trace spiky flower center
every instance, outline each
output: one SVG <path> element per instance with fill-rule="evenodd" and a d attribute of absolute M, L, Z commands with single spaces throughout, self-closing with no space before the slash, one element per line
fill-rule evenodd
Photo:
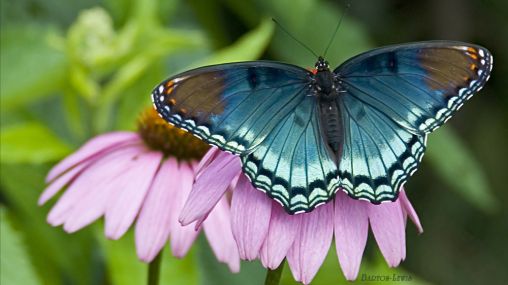
<path fill-rule="evenodd" d="M 162 151 L 167 156 L 172 156 L 182 160 L 200 160 L 209 148 L 209 145 L 208 145 L 192 135 L 178 128 L 171 125 L 158 116 L 157 112 L 152 107 L 142 113 L 138 121 L 138 132 L 148 146 L 155 150 Z"/>

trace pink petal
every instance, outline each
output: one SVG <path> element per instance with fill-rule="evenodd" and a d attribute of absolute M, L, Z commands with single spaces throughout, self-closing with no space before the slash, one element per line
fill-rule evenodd
<path fill-rule="evenodd" d="M 211 147 L 209 151 L 204 155 L 195 169 L 195 173 L 196 178 L 200 176 L 202 170 L 206 169 L 210 164 L 221 152 L 221 150 L 216 147 Z"/>
<path fill-rule="evenodd" d="M 368 234 L 368 222 L 367 203 L 363 201 L 354 200 L 341 191 L 338 191 L 335 198 L 335 228 L 334 226 L 335 236 L 336 250 L 340 265 L 347 280 L 351 281 L 356 279 L 359 271 L 363 253 L 366 245 Z"/>
<path fill-rule="evenodd" d="M 370 204 L 368 206 L 368 214 L 371 226 L 374 236 L 385 259 L 390 267 L 398 266 L 401 261 L 405 258 L 405 225 L 401 206 L 399 202 L 395 201 L 378 205 Z"/>
<path fill-rule="evenodd" d="M 232 233 L 231 224 L 231 215 L 229 205 L 225 196 L 217 204 L 215 208 L 211 212 L 209 216 L 203 225 L 204 231 L 208 241 L 218 260 L 222 262 L 227 263 L 231 271 L 237 273 L 240 269 L 240 257 L 238 252 L 237 245 Z"/>
<path fill-rule="evenodd" d="M 113 147 L 117 147 L 126 143 L 135 142 L 140 140 L 139 136 L 135 133 L 131 132 L 112 132 L 95 137 L 90 140 L 75 152 L 64 159 L 51 169 L 46 178 L 46 182 L 49 182 L 70 168 L 94 156 L 104 152 Z"/>
<path fill-rule="evenodd" d="M 153 180 L 155 174 L 160 165 L 162 154 L 161 152 L 150 151 L 139 155 L 129 163 L 128 169 L 121 175 L 115 178 L 116 187 L 114 195 L 109 198 L 105 216 L 105 228 L 106 236 L 111 239 L 117 239 L 123 235 L 133 222 L 139 211 L 148 190 Z"/>
<path fill-rule="evenodd" d="M 404 221 L 408 215 L 409 217 L 415 226 L 416 226 L 419 234 L 423 233 L 423 228 L 420 222 L 419 218 L 417 214 L 404 191 L 400 191 L 400 192 L 398 200 L 400 201 L 404 215 Z"/>
<path fill-rule="evenodd" d="M 98 215 L 94 220 L 103 214 L 103 208 L 98 209 L 100 205 L 103 205 L 100 200 L 102 196 L 110 194 L 112 189 L 104 188 L 104 183 L 111 181 L 113 177 L 115 177 L 123 172 L 126 164 L 130 161 L 131 157 L 140 153 L 143 149 L 137 146 L 132 146 L 119 149 L 112 152 L 99 159 L 88 167 L 82 174 L 78 176 L 72 184 L 68 188 L 48 214 L 47 222 L 54 226 L 60 225 L 69 219 L 69 215 L 77 208 L 84 208 L 88 212 L 99 211 Z M 75 214 L 83 218 L 88 216 L 78 212 Z M 80 228 L 77 224 L 73 226 L 67 225 L 71 228 Z M 96 189 L 100 190 L 99 194 L 103 193 L 103 195 L 96 195 L 98 191 L 91 191 Z"/>
<path fill-rule="evenodd" d="M 176 191 L 180 191 L 180 171 L 176 160 L 172 158 L 168 158 L 161 166 L 156 175 L 144 202 L 135 226 L 135 235 L 137 254 L 140 259 L 146 262 L 152 261 L 157 255 L 167 242 L 170 232 L 171 221 L 176 219 L 176 214 L 173 209 L 174 196 Z"/>
<path fill-rule="evenodd" d="M 253 188 L 250 182 L 245 175 L 241 175 L 233 195 L 231 205 L 232 225 L 233 235 L 237 243 L 241 259 L 252 260 L 257 258 L 258 254 L 268 232 L 272 205 L 270 200 L 264 193 Z"/>
<path fill-rule="evenodd" d="M 332 240 L 333 232 L 333 203 L 329 203 L 317 208 L 310 213 L 302 214 L 302 218 L 300 231 L 291 248 L 288 253 L 287 259 L 294 278 L 298 281 L 308 285 L 311 282 L 327 255 Z"/>
<path fill-rule="evenodd" d="M 199 233 L 199 231 L 194 229 L 192 225 L 183 226 L 175 219 L 171 219 L 171 247 L 173 255 L 180 258 L 185 256 Z M 174 201 L 172 201 L 175 218 L 180 213 L 185 200 L 188 196 L 191 190 L 194 178 L 194 173 L 191 167 L 187 164 L 180 164 L 180 175 L 179 179 L 180 183 L 180 187 L 175 190 L 173 197 Z"/>
<path fill-rule="evenodd" d="M 195 221 L 201 220 L 209 214 L 209 213 L 221 198 L 231 182 L 241 171 L 241 164 L 239 158 L 225 152 L 221 152 L 206 168 L 195 182 L 191 192 L 187 199 L 179 218 L 182 225 L 187 225 Z"/>
<path fill-rule="evenodd" d="M 301 219 L 303 215 L 290 215 L 285 212 L 281 205 L 272 201 L 272 206 L 270 223 L 268 233 L 261 249 L 260 254 L 260 258 L 263 266 L 272 270 L 277 268 L 286 256 L 295 239 L 300 228 Z"/>
<path fill-rule="evenodd" d="M 43 192 L 40 197 L 38 201 L 38 205 L 42 205 L 45 203 L 61 190 L 66 185 L 80 174 L 83 169 L 90 165 L 94 161 L 89 161 L 91 162 L 87 162 L 79 164 L 59 177 L 54 180 Z"/>

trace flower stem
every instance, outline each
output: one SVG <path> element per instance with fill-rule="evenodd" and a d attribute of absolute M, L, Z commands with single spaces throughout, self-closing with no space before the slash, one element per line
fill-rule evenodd
<path fill-rule="evenodd" d="M 160 280 L 160 271 L 162 255 L 162 250 L 149 264 L 148 271 L 148 275 L 147 284 L 150 285 L 158 285 Z"/>
<path fill-rule="evenodd" d="M 285 259 L 284 259 L 279 266 L 275 269 L 274 270 L 268 269 L 265 281 L 265 285 L 278 285 L 280 282 L 281 277 L 283 270 L 285 262 L 286 262 Z"/>

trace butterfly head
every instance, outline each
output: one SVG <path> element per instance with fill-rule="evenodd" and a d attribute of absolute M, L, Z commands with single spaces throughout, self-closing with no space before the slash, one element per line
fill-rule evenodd
<path fill-rule="evenodd" d="M 318 60 L 315 64 L 315 69 L 317 69 L 317 71 L 325 71 L 329 70 L 329 65 L 328 61 L 327 61 L 322 57 L 320 56 L 319 55 Z"/>

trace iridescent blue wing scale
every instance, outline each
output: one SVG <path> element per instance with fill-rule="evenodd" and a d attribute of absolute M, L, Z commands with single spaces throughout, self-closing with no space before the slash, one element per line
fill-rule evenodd
<path fill-rule="evenodd" d="M 201 68 L 180 74 L 165 81 L 154 89 L 152 97 L 156 109 L 165 120 L 224 150 L 239 155 L 243 165 L 243 171 L 249 178 L 253 185 L 283 205 L 289 213 L 312 210 L 315 206 L 331 199 L 338 185 L 338 171 L 334 161 L 331 157 L 323 138 L 316 107 L 317 97 L 311 96 L 310 85 L 310 73 L 305 69 L 287 64 L 257 61 L 253 62 L 226 64 Z"/>
<path fill-rule="evenodd" d="M 416 170 L 425 150 L 426 135 L 445 123 L 472 95 L 480 90 L 488 79 L 492 68 L 492 57 L 488 50 L 479 46 L 459 42 L 433 41 L 384 47 L 361 54 L 345 62 L 334 71 L 345 91 L 337 102 L 342 111 L 342 116 L 345 126 L 344 150 L 339 166 L 339 174 L 341 178 L 341 186 L 352 197 L 365 199 L 375 203 L 396 199 L 400 188 L 411 174 Z"/>

